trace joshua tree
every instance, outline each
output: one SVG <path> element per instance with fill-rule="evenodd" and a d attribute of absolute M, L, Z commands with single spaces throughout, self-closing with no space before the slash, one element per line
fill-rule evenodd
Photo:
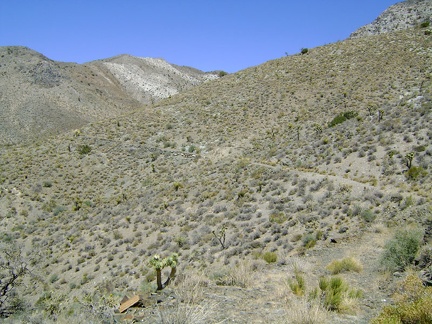
<path fill-rule="evenodd" d="M 222 249 L 225 249 L 226 232 L 227 226 L 225 225 L 223 225 L 219 230 L 217 234 L 216 233 L 215 231 L 212 231 L 213 235 L 214 235 L 221 245 Z"/>
<path fill-rule="evenodd" d="M 379 110 L 378 113 L 378 122 L 380 122 L 383 118 L 384 114 L 384 110 Z"/>
<path fill-rule="evenodd" d="M 317 134 L 321 134 L 323 130 L 321 125 L 320 125 L 316 123 L 315 125 L 314 123 L 314 127 L 313 125 L 315 131 Z"/>
<path fill-rule="evenodd" d="M 15 291 L 18 286 L 21 285 L 24 277 L 29 271 L 27 264 L 22 257 L 20 249 L 14 246 L 12 247 L 1 244 L 0 247 L 0 318 L 9 316 L 13 313 L 17 307 L 14 302 L 15 296 Z"/>
<path fill-rule="evenodd" d="M 297 125 L 296 129 L 297 133 L 297 141 L 299 141 L 300 137 L 300 132 L 302 128 L 302 126 L 301 125 Z"/>
<path fill-rule="evenodd" d="M 154 267 L 156 271 L 157 279 L 157 290 L 161 290 L 167 286 L 170 282 L 171 280 L 175 278 L 176 273 L 176 269 L 178 262 L 178 254 L 174 253 L 172 255 L 166 258 L 162 259 L 159 255 L 155 255 L 150 261 L 150 265 Z M 171 267 L 171 271 L 169 276 L 166 281 L 162 284 L 162 270 L 166 267 Z"/>
<path fill-rule="evenodd" d="M 414 152 L 411 152 L 405 155 L 406 162 L 406 166 L 407 164 L 408 169 L 410 169 L 412 165 L 412 161 L 414 157 Z"/>

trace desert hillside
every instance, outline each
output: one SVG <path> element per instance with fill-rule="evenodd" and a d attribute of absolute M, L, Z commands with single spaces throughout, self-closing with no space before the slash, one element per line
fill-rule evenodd
<path fill-rule="evenodd" d="M 0 315 L 8 322 L 69 322 L 224 323 L 388 323 L 389 318 L 431 319 L 432 292 L 426 286 L 432 284 L 432 129 L 432 36 L 427 25 L 351 39 L 311 49 L 305 54 L 283 57 L 209 82 L 205 82 L 155 102 L 58 135 L 26 144 L 0 147 L 0 207 L 1 273 L 7 279 L 19 274 L 7 294 L 0 295 Z M 107 69 L 115 79 L 118 89 L 130 83 L 129 94 L 133 97 L 138 83 L 125 77 L 125 70 L 115 65 L 138 60 L 125 55 L 82 68 Z M 171 267 L 176 269 L 176 278 L 164 289 L 156 292 L 156 270 L 161 261 L 167 266 L 162 274 L 165 280 Z M 140 301 L 120 314 L 119 309 L 135 297 Z M 160 65 L 166 64 L 154 59 L 135 64 Z M 194 71 L 179 69 L 178 76 L 186 72 L 195 83 Z"/>
<path fill-rule="evenodd" d="M 147 103 L 155 102 L 206 81 L 218 78 L 217 73 L 206 73 L 191 68 L 172 65 L 162 59 L 142 58 L 125 55 L 83 64 L 56 62 L 26 47 L 10 46 L 0 48 L 0 118 L 1 124 L 0 145 L 28 142 L 51 135 L 78 128 L 86 124 L 113 117 L 129 112 Z"/>

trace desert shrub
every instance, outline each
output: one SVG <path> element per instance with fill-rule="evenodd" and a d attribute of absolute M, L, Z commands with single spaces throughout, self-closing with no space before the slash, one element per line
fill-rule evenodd
<path fill-rule="evenodd" d="M 418 145 L 420 146 L 415 146 L 414 149 L 414 151 L 419 152 L 427 151 L 426 150 L 427 147 L 424 145 Z"/>
<path fill-rule="evenodd" d="M 362 271 L 363 267 L 359 261 L 351 257 L 347 258 L 346 258 L 339 260 L 335 260 L 330 263 L 326 268 L 334 275 L 334 274 L 338 274 L 345 271 L 351 271 L 358 272 Z"/>
<path fill-rule="evenodd" d="M 396 303 L 393 305 L 384 307 L 379 316 L 375 318 L 370 322 L 373 324 L 396 323 L 417 323 L 421 324 L 432 323 L 432 287 L 424 287 L 421 280 L 413 274 L 409 274 L 400 286 L 400 290 L 393 296 Z"/>
<path fill-rule="evenodd" d="M 268 263 L 275 263 L 277 260 L 277 254 L 274 252 L 265 252 L 262 256 L 263 260 L 264 260 Z"/>
<path fill-rule="evenodd" d="M 405 174 L 407 179 L 413 180 L 417 180 L 419 177 L 423 177 L 427 175 L 427 171 L 422 168 L 424 167 L 418 166 L 411 166 Z"/>
<path fill-rule="evenodd" d="M 81 145 L 78 147 L 78 151 L 80 155 L 82 155 L 89 154 L 91 151 L 92 150 L 90 146 L 86 144 L 87 145 Z"/>
<path fill-rule="evenodd" d="M 303 246 L 307 249 L 314 247 L 316 244 L 316 236 L 312 234 L 308 234 L 304 236 L 302 240 Z"/>
<path fill-rule="evenodd" d="M 43 187 L 48 188 L 52 187 L 52 182 L 50 181 L 44 181 L 42 185 Z"/>
<path fill-rule="evenodd" d="M 62 206 L 56 206 L 53 210 L 53 215 L 56 216 L 65 211 L 66 211 L 66 207 Z"/>
<path fill-rule="evenodd" d="M 346 111 L 348 112 L 343 112 L 337 115 L 328 125 L 329 127 L 333 127 L 344 122 L 349 119 L 354 118 L 358 116 L 358 112 L 352 111 Z"/>
<path fill-rule="evenodd" d="M 288 220 L 288 218 L 285 213 L 281 212 L 277 213 L 272 213 L 269 217 L 269 221 L 272 222 L 276 223 L 281 224 Z"/>
<path fill-rule="evenodd" d="M 418 228 L 411 229 L 407 229 L 399 230 L 395 233 L 394 237 L 385 244 L 384 251 L 381 257 L 380 263 L 385 270 L 392 271 L 403 271 L 407 266 L 413 262 L 420 248 L 423 238 L 423 230 Z"/>
<path fill-rule="evenodd" d="M 425 21 L 421 23 L 420 26 L 422 28 L 426 28 L 430 26 L 430 21 Z"/>
<path fill-rule="evenodd" d="M 376 217 L 375 213 L 372 210 L 368 209 L 367 210 L 363 210 L 360 215 L 363 220 L 368 223 L 370 223 L 374 221 Z"/>

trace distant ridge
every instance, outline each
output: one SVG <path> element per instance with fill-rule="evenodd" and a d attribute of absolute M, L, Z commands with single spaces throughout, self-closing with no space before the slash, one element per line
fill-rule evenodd
<path fill-rule="evenodd" d="M 57 62 L 29 48 L 21 46 L 0 47 L 0 144 L 15 144 L 33 140 L 47 135 L 60 133 L 71 129 L 78 128 L 85 124 L 120 115 L 146 104 L 152 103 L 195 86 L 203 82 L 218 78 L 217 73 L 206 73 L 192 68 L 173 65 L 161 59 L 141 58 L 123 55 L 82 64 Z"/>

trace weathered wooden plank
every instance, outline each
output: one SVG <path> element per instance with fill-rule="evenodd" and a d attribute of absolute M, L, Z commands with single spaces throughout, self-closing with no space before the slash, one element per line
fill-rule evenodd
<path fill-rule="evenodd" d="M 122 313 L 139 302 L 140 298 L 138 295 L 136 295 L 121 304 L 120 307 L 120 313 Z"/>

